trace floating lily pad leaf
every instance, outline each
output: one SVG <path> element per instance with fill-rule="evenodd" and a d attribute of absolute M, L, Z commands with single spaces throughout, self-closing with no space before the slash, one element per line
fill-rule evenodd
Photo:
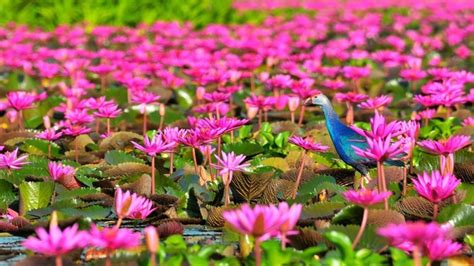
<path fill-rule="evenodd" d="M 103 151 L 115 149 L 122 149 L 128 145 L 131 145 L 131 141 L 139 141 L 143 139 L 143 137 L 137 133 L 125 131 L 120 131 L 122 132 L 116 132 L 111 134 L 109 137 L 105 138 L 100 142 L 99 149 Z"/>
<path fill-rule="evenodd" d="M 463 183 L 458 187 L 462 190 L 465 190 L 466 192 L 466 197 L 461 201 L 464 203 L 469 204 L 473 204 L 474 202 L 474 184 L 471 184 Z"/>
<path fill-rule="evenodd" d="M 319 175 L 313 177 L 309 180 L 305 182 L 300 186 L 299 190 L 299 194 L 309 194 L 314 195 L 317 193 L 317 189 L 321 184 L 326 183 L 324 184 L 330 183 L 335 184 L 336 182 L 335 178 L 331 176 Z"/>
<path fill-rule="evenodd" d="M 106 152 L 104 160 L 109 164 L 113 165 L 117 165 L 122 163 L 129 162 L 144 163 L 144 161 L 130 154 L 120 151 L 115 150 L 111 150 L 111 151 Z"/>
<path fill-rule="evenodd" d="M 97 205 L 93 205 L 95 206 L 91 206 L 79 209 L 75 208 L 68 208 L 60 209 L 59 212 L 67 216 L 74 217 L 80 216 L 83 217 L 87 217 L 93 220 L 100 220 L 104 219 L 108 216 L 109 216 L 111 212 L 111 208 L 107 208 Z"/>
<path fill-rule="evenodd" d="M 176 90 L 175 90 L 177 101 L 180 107 L 187 109 L 191 107 L 193 104 L 193 96 L 190 90 L 180 89 Z"/>
<path fill-rule="evenodd" d="M 57 194 L 56 200 L 63 200 L 76 198 L 84 196 L 91 195 L 95 194 L 100 193 L 100 189 L 96 188 L 78 188 L 80 189 L 68 190 L 64 190 Z"/>
<path fill-rule="evenodd" d="M 98 181 L 98 179 L 96 178 L 91 177 L 83 175 L 76 175 L 76 179 L 88 187 L 93 187 L 93 183 Z"/>
<path fill-rule="evenodd" d="M 443 208 L 440 213 L 438 217 L 438 222 L 443 223 L 449 223 L 455 227 L 468 226 L 474 226 L 474 206 L 466 204 L 456 204 L 454 205 L 450 205 Z"/>
<path fill-rule="evenodd" d="M 355 205 L 349 205 L 351 206 L 347 206 L 341 210 L 336 214 L 332 220 L 332 224 L 338 224 L 345 225 L 354 224 L 358 224 L 362 221 L 363 208 L 360 207 Z"/>
<path fill-rule="evenodd" d="M 248 203 L 254 199 L 261 197 L 271 182 L 273 173 L 272 172 L 268 172 L 260 174 L 249 174 L 240 172 L 236 172 L 234 175 L 233 180 L 231 184 L 231 188 L 234 196 L 234 199 L 238 201 L 244 201 Z"/>
<path fill-rule="evenodd" d="M 288 164 L 286 160 L 282 158 L 278 157 L 273 157 L 262 160 L 260 163 L 265 166 L 270 166 L 280 170 L 284 172 L 288 171 L 290 169 Z"/>
<path fill-rule="evenodd" d="M 156 177 L 156 193 L 159 194 L 166 194 L 168 190 L 171 190 L 168 188 L 172 188 L 175 192 L 176 191 L 182 192 L 180 186 L 168 177 L 164 175 L 157 174 Z"/>
<path fill-rule="evenodd" d="M 364 231 L 357 248 L 366 248 L 374 250 L 378 250 L 382 248 L 387 244 L 385 240 L 380 236 L 376 232 L 375 226 L 368 225 Z M 327 232 L 334 231 L 342 233 L 346 235 L 353 241 L 359 230 L 360 226 L 358 225 L 349 225 L 345 226 L 341 225 L 332 225 L 324 230 Z"/>
<path fill-rule="evenodd" d="M 27 212 L 31 210 L 43 208 L 48 206 L 54 191 L 55 185 L 53 182 L 25 182 L 19 185 L 20 203 L 20 214 L 23 215 Z"/>
<path fill-rule="evenodd" d="M 241 142 L 239 143 L 232 143 L 223 145 L 223 151 L 227 153 L 232 151 L 237 154 L 242 154 L 246 156 L 252 156 L 263 152 L 263 149 L 259 144 L 255 143 L 245 142 Z"/>
<path fill-rule="evenodd" d="M 315 191 L 318 193 L 322 191 L 322 190 L 326 190 L 330 192 L 340 193 L 346 191 L 346 188 L 340 185 L 330 182 L 322 182 L 315 187 Z"/>
<path fill-rule="evenodd" d="M 319 203 L 311 204 L 313 205 L 304 206 L 302 211 L 301 218 L 302 219 L 310 219 L 326 217 L 333 216 L 334 214 L 340 210 L 345 207 L 345 204 L 341 202 L 317 202 Z"/>
<path fill-rule="evenodd" d="M 0 210 L 6 210 L 9 204 L 16 200 L 16 195 L 13 191 L 13 185 L 10 183 L 4 180 L 0 180 Z"/>
<path fill-rule="evenodd" d="M 238 131 L 238 136 L 240 139 L 244 139 L 250 137 L 252 134 L 252 125 L 247 125 L 240 127 Z"/>
<path fill-rule="evenodd" d="M 53 142 L 49 142 L 41 139 L 35 139 L 37 138 L 33 139 L 29 139 L 25 140 L 23 145 L 21 149 L 26 152 L 30 154 L 36 154 L 47 155 L 48 153 L 48 147 L 51 146 L 51 156 L 55 158 L 57 158 L 61 155 L 60 152 L 60 148 L 57 144 Z"/>

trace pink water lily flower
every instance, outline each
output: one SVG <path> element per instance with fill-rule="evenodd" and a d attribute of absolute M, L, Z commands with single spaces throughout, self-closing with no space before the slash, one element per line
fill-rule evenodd
<path fill-rule="evenodd" d="M 78 225 L 75 224 L 62 230 L 56 225 L 50 226 L 48 233 L 44 228 L 40 227 L 35 230 L 37 235 L 37 237 L 30 236 L 21 244 L 26 248 L 38 253 L 49 256 L 55 256 L 60 257 L 76 249 L 85 247 L 88 243 L 87 234 L 78 230 Z"/>
<path fill-rule="evenodd" d="M 10 106 L 16 110 L 19 111 L 32 108 L 33 104 L 36 100 L 36 96 L 33 94 L 28 92 L 22 91 L 17 91 L 13 92 L 9 92 L 7 95 L 7 99 Z"/>
<path fill-rule="evenodd" d="M 358 105 L 360 108 L 365 109 L 373 110 L 376 112 L 382 112 L 384 107 L 388 105 L 392 102 L 393 98 L 393 97 L 385 95 L 382 95 L 382 96 L 371 98 L 363 102 Z"/>
<path fill-rule="evenodd" d="M 216 164 L 212 164 L 215 168 L 220 170 L 220 173 L 222 177 L 224 185 L 224 198 L 225 206 L 228 206 L 230 203 L 230 184 L 232 180 L 234 172 L 243 170 L 251 164 L 243 162 L 247 157 L 243 155 L 237 155 L 233 152 L 228 153 L 222 152 L 221 157 L 214 155 L 218 163 Z"/>
<path fill-rule="evenodd" d="M 35 135 L 36 137 L 44 140 L 53 141 L 58 139 L 62 136 L 62 132 L 55 132 L 57 131 L 53 128 L 49 128 Z"/>
<path fill-rule="evenodd" d="M 397 156 L 404 153 L 404 150 L 402 146 L 402 142 L 398 141 L 396 142 L 392 142 L 392 136 L 390 133 L 386 138 L 382 139 L 383 138 L 376 138 L 374 139 L 368 138 L 367 141 L 368 146 L 366 150 L 360 148 L 355 146 L 352 146 L 356 154 L 363 157 L 374 160 L 379 162 L 388 160 Z"/>
<path fill-rule="evenodd" d="M 29 164 L 28 160 L 27 162 L 28 155 L 26 154 L 23 155 L 18 157 L 18 148 L 17 148 L 12 152 L 8 152 L 8 151 L 3 154 L 0 154 L 0 169 L 16 170 L 20 169 L 24 165 Z"/>
<path fill-rule="evenodd" d="M 121 221 L 125 218 L 136 219 L 140 219 L 142 220 L 149 216 L 156 208 L 153 208 L 153 202 L 145 197 L 137 195 L 136 193 L 132 193 L 129 191 L 123 192 L 121 188 L 117 188 L 115 192 L 115 199 L 114 210 L 116 214 L 119 219 L 116 226 L 117 228 L 120 227 Z"/>
<path fill-rule="evenodd" d="M 439 155 L 440 163 L 441 170 L 443 174 L 452 174 L 454 170 L 454 156 L 455 152 L 460 150 L 472 144 L 471 136 L 459 135 L 453 135 L 449 139 L 436 141 L 432 140 L 426 140 L 418 142 L 418 144 L 421 148 L 427 152 L 432 154 Z"/>
<path fill-rule="evenodd" d="M 104 250 L 106 254 L 106 260 L 105 265 L 112 265 L 110 259 L 110 254 L 114 251 L 121 249 L 129 249 L 134 248 L 140 245 L 141 235 L 140 233 L 136 233 L 129 229 L 112 227 L 113 228 L 107 228 L 100 229 L 93 223 L 88 233 L 88 238 L 91 246 L 100 249 Z"/>
<path fill-rule="evenodd" d="M 361 206 L 365 208 L 375 204 L 381 203 L 382 202 L 392 194 L 390 191 L 384 192 L 379 192 L 374 190 L 370 190 L 362 189 L 358 191 L 352 190 L 347 191 L 342 194 L 345 199 L 350 202 L 357 205 Z"/>
<path fill-rule="evenodd" d="M 255 240 L 255 250 L 256 264 L 257 266 L 261 265 L 261 256 L 260 243 L 270 238 L 274 234 L 279 231 L 279 229 L 286 220 L 285 214 L 280 213 L 279 209 L 274 206 L 267 206 L 257 205 L 252 208 L 248 204 L 244 204 L 238 209 L 223 212 L 223 216 L 226 222 L 231 225 L 232 228 L 241 234 L 253 236 Z"/>
<path fill-rule="evenodd" d="M 451 227 L 441 226 L 434 222 L 428 223 L 418 221 L 416 222 L 408 222 L 400 224 L 390 224 L 382 228 L 378 229 L 378 234 L 386 238 L 389 242 L 389 244 L 412 254 L 415 265 L 422 265 L 421 259 L 423 255 L 429 256 L 430 260 L 440 260 L 454 255 L 460 253 L 461 246 L 450 239 L 450 235 Z"/>
<path fill-rule="evenodd" d="M 292 136 L 288 138 L 289 143 L 291 143 L 300 147 L 304 149 L 305 150 L 315 152 L 323 152 L 327 151 L 330 147 L 321 144 L 315 143 L 312 139 L 308 138 L 303 138 L 299 136 Z"/>
<path fill-rule="evenodd" d="M 48 162 L 48 169 L 51 179 L 55 181 L 58 181 L 67 177 L 72 177 L 74 176 L 76 171 L 74 167 L 66 165 L 64 165 L 60 162 Z"/>
<path fill-rule="evenodd" d="M 433 203 L 434 203 L 433 215 L 433 219 L 436 219 L 438 214 L 438 206 L 440 202 L 452 196 L 455 190 L 461 181 L 453 175 L 449 173 L 443 174 L 439 171 L 434 171 L 430 173 L 424 172 L 415 179 L 413 179 L 414 188 L 419 195 Z"/>

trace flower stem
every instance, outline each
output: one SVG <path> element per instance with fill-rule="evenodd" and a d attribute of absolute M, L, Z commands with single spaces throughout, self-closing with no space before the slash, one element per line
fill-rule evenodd
<path fill-rule="evenodd" d="M 378 188 L 379 192 L 386 192 L 387 190 L 385 176 L 383 164 L 383 162 L 379 161 L 377 163 L 378 181 Z M 388 198 L 385 198 L 384 201 L 384 209 L 387 210 L 388 210 Z"/>
<path fill-rule="evenodd" d="M 145 137 L 145 135 L 147 131 L 147 114 L 146 109 L 143 115 L 143 134 Z"/>
<path fill-rule="evenodd" d="M 107 251 L 106 254 L 105 266 L 112 266 L 110 255 L 110 251 Z"/>
<path fill-rule="evenodd" d="M 295 121 L 295 113 L 296 112 L 292 111 L 290 113 L 291 118 L 291 122 L 294 123 Z"/>
<path fill-rule="evenodd" d="M 106 121 L 107 132 L 107 136 L 111 135 L 110 134 L 111 128 L 110 118 L 107 118 Z"/>
<path fill-rule="evenodd" d="M 403 169 L 403 182 L 402 195 L 405 196 L 407 191 L 407 182 L 408 168 L 406 164 L 404 164 Z"/>
<path fill-rule="evenodd" d="M 440 204 L 437 203 L 433 204 L 433 221 L 436 221 L 438 215 L 439 209 L 439 205 Z"/>
<path fill-rule="evenodd" d="M 170 166 L 169 171 L 170 175 L 172 175 L 174 171 L 174 153 L 172 152 L 170 152 Z"/>
<path fill-rule="evenodd" d="M 55 259 L 55 264 L 56 266 L 60 266 L 64 265 L 62 263 L 62 257 L 60 256 L 56 256 Z"/>
<path fill-rule="evenodd" d="M 151 253 L 150 256 L 151 256 L 150 258 L 150 262 L 151 266 L 155 266 L 157 265 L 156 262 L 156 255 L 155 253 Z"/>
<path fill-rule="evenodd" d="M 233 176 L 233 172 L 231 171 L 229 171 L 228 176 L 229 174 L 227 182 L 225 182 L 224 193 L 224 206 L 227 207 L 230 205 L 230 184 Z"/>
<path fill-rule="evenodd" d="M 78 162 L 78 145 L 77 136 L 76 139 L 74 141 L 74 146 L 75 160 L 77 164 Z"/>
<path fill-rule="evenodd" d="M 293 192 L 292 197 L 292 199 L 295 199 L 296 197 L 299 186 L 299 185 L 301 178 L 303 172 L 305 159 L 306 151 L 305 149 L 302 153 L 300 167 L 298 173 L 297 178 Z"/>
<path fill-rule="evenodd" d="M 255 250 L 255 265 L 257 266 L 261 266 L 261 252 L 260 241 L 257 237 L 255 240 L 254 252 Z"/>
<path fill-rule="evenodd" d="M 258 112 L 258 127 L 260 130 L 262 123 L 262 112 L 261 108 Z"/>
<path fill-rule="evenodd" d="M 302 105 L 301 107 L 299 119 L 298 124 L 298 126 L 301 126 L 303 122 L 304 118 L 305 109 L 305 105 Z"/>
<path fill-rule="evenodd" d="M 198 172 L 198 166 L 197 162 L 196 151 L 194 147 L 192 149 L 192 153 L 194 164 L 194 166 L 196 174 L 200 174 Z"/>
<path fill-rule="evenodd" d="M 121 217 L 119 217 L 116 224 L 115 225 L 115 229 L 119 229 L 123 220 L 123 218 Z"/>
<path fill-rule="evenodd" d="M 354 122 L 354 109 L 351 103 L 347 103 L 347 107 L 346 122 L 348 125 L 352 125 Z"/>
<path fill-rule="evenodd" d="M 360 240 L 362 236 L 366 226 L 368 218 L 368 207 L 364 207 L 363 216 L 362 220 L 361 225 L 357 234 L 352 245 L 353 250 L 356 247 Z"/>
<path fill-rule="evenodd" d="M 281 249 L 284 250 L 286 249 L 286 242 L 287 238 L 285 233 L 282 233 L 281 238 Z"/>
<path fill-rule="evenodd" d="M 19 117 L 19 127 L 22 132 L 25 129 L 23 115 L 23 111 L 21 110 L 18 111 Z"/>
<path fill-rule="evenodd" d="M 152 175 L 151 176 L 151 195 L 154 195 L 155 193 L 155 171 L 156 173 L 155 164 L 155 156 L 152 156 L 151 167 L 152 168 L 151 171 Z"/>
<path fill-rule="evenodd" d="M 412 254 L 414 262 L 414 266 L 422 266 L 422 259 L 420 249 L 418 246 L 415 246 L 414 245 Z"/>
<path fill-rule="evenodd" d="M 48 158 L 51 158 L 51 150 L 52 146 L 51 148 L 51 142 L 48 142 Z"/>

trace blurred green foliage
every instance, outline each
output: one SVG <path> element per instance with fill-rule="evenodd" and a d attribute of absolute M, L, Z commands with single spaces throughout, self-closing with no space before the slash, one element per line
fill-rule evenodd
<path fill-rule="evenodd" d="M 0 0 L 0 23 L 4 24 L 12 21 L 46 29 L 52 29 L 58 25 L 86 22 L 90 25 L 106 24 L 111 25 L 124 25 L 133 26 L 141 22 L 151 23 L 157 20 L 164 20 L 191 21 L 196 27 L 201 27 L 210 23 L 234 23 L 253 20 L 257 23 L 263 16 L 257 17 L 250 15 L 239 14 L 236 10 L 232 9 L 232 0 L 117 0 Z"/>

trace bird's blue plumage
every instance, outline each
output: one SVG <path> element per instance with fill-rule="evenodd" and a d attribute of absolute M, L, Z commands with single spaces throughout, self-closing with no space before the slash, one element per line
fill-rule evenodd
<path fill-rule="evenodd" d="M 323 110 L 326 122 L 326 126 L 337 153 L 344 162 L 350 165 L 365 176 L 367 174 L 369 168 L 376 166 L 376 162 L 358 155 L 354 152 L 353 146 L 357 147 L 361 149 L 366 149 L 368 146 L 366 139 L 355 131 L 341 122 L 338 116 L 333 109 L 328 99 L 325 96 L 320 104 Z M 389 161 L 387 163 L 392 165 L 403 166 L 402 162 L 398 161 Z"/>

